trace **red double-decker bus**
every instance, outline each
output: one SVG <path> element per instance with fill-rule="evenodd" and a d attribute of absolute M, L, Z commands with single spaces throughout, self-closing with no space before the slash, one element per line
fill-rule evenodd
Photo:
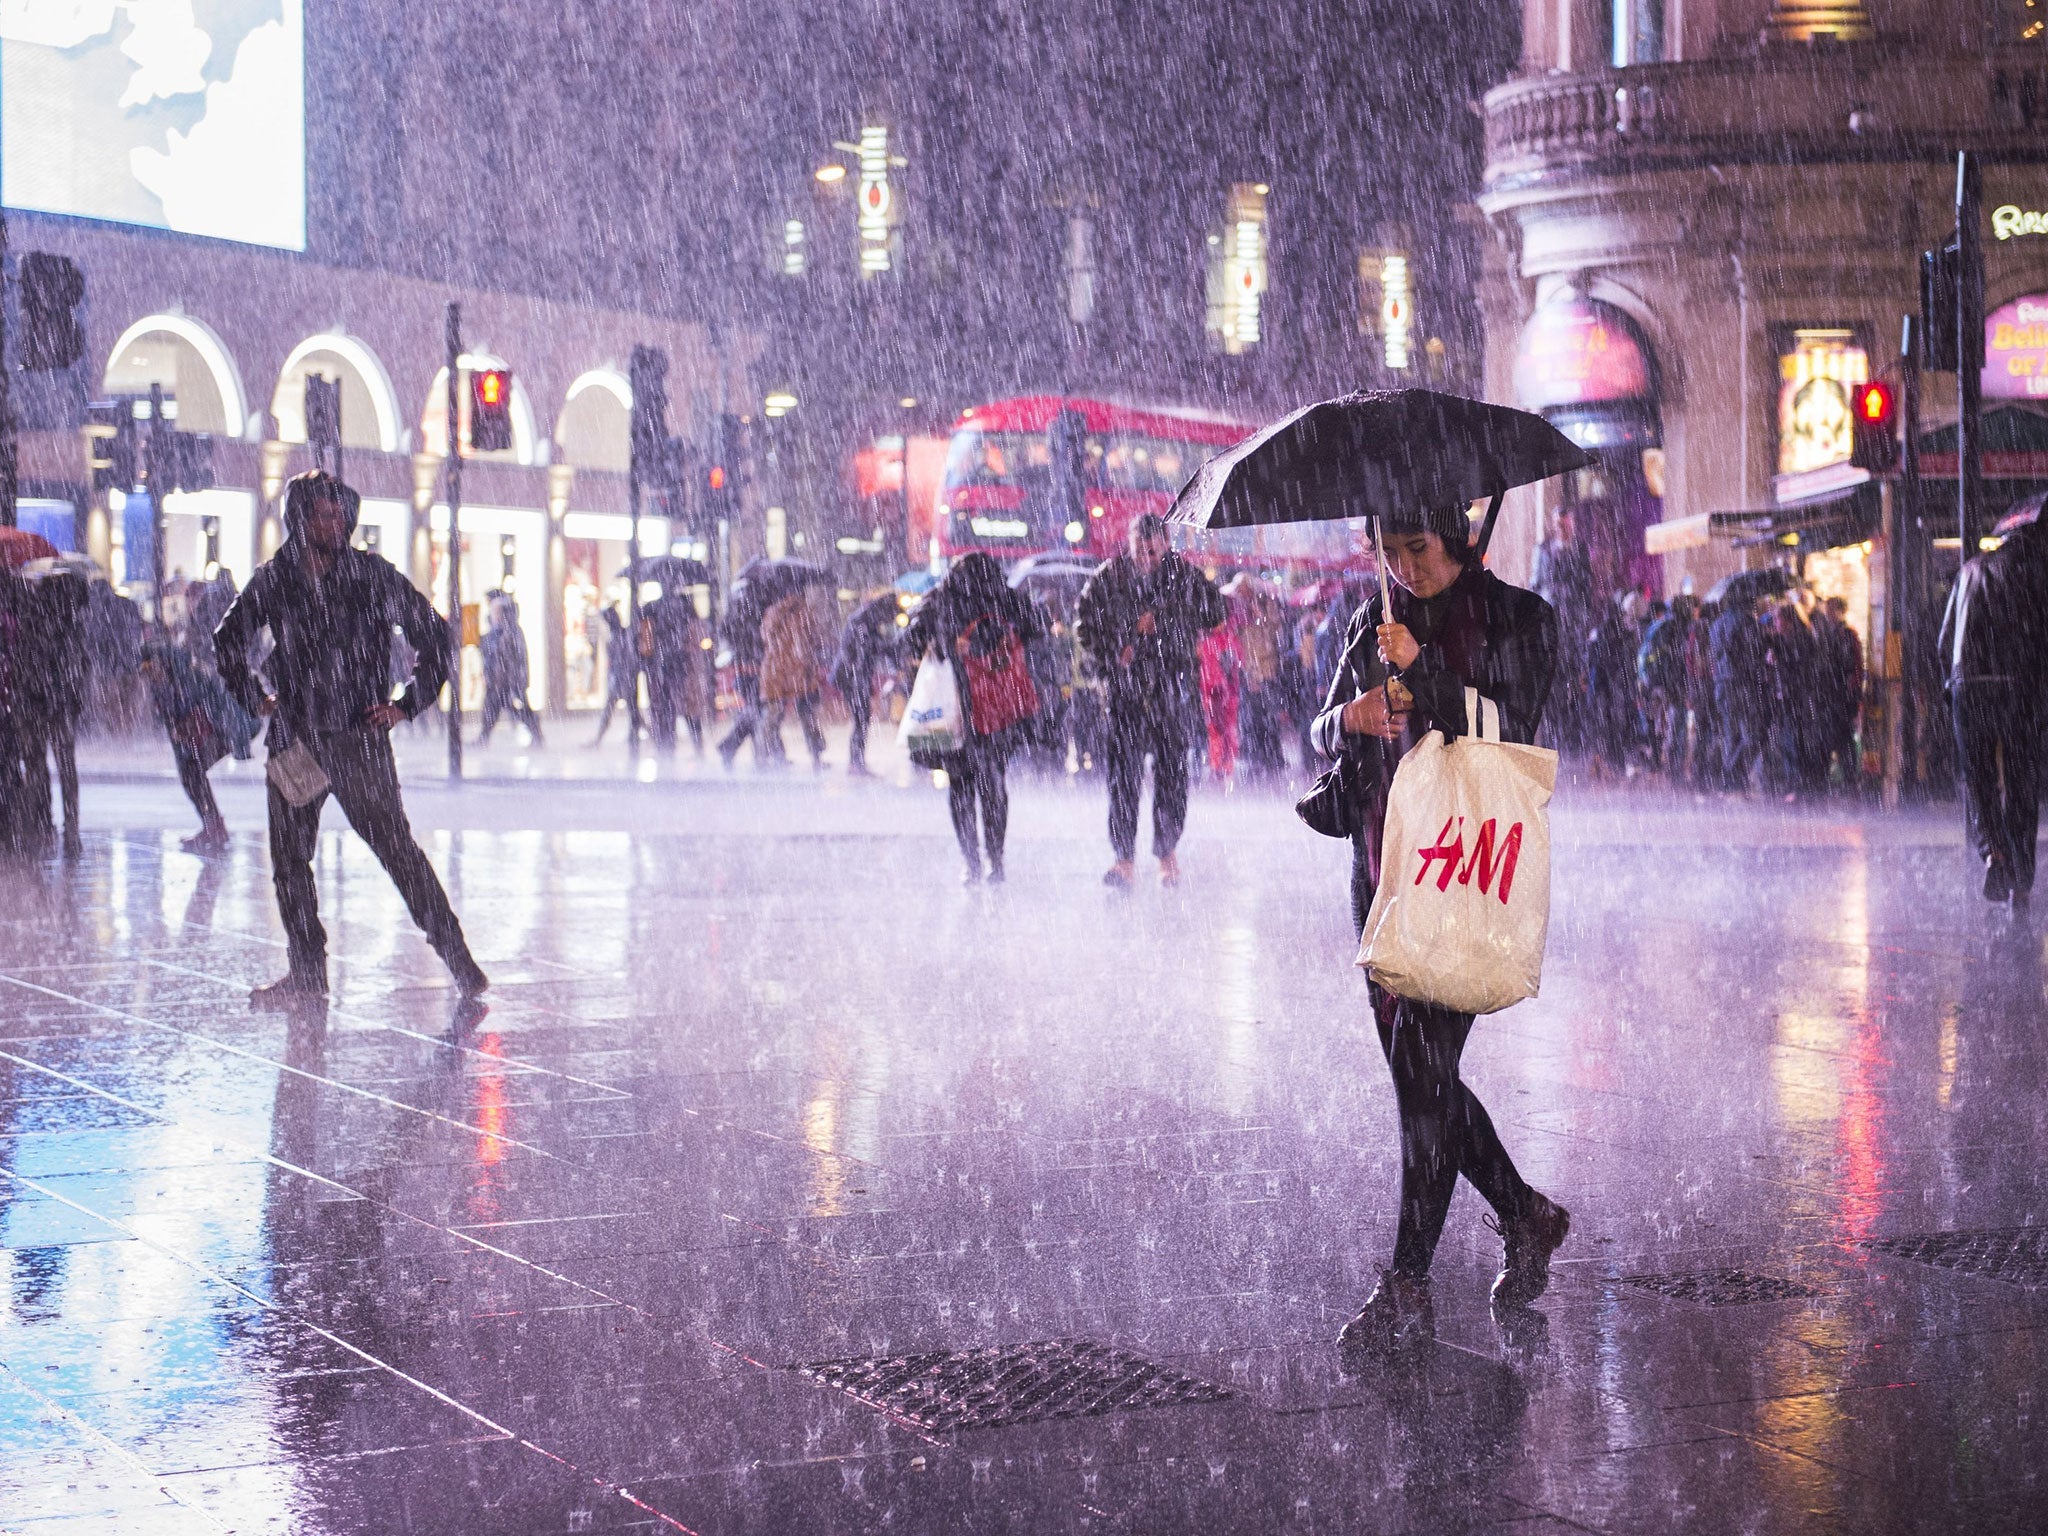
<path fill-rule="evenodd" d="M 1164 513 L 1181 487 L 1207 457 L 1248 437 L 1254 427 L 1213 417 L 1129 407 L 1091 399 L 1037 394 L 964 409 L 951 434 L 933 533 L 935 553 L 948 559 L 977 549 L 1007 560 L 1064 550 L 1099 560 L 1120 550 L 1132 521 L 1145 512 Z"/>

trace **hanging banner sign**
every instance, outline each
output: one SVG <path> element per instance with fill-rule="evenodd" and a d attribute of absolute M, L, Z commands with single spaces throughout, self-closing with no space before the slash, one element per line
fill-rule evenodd
<path fill-rule="evenodd" d="M 1539 410 L 1574 405 L 1642 400 L 1654 396 L 1652 376 L 1646 350 L 1631 320 L 1620 310 L 1599 301 L 1577 298 L 1542 305 L 1530 318 L 1519 337 L 1513 382 L 1519 406 Z"/>
<path fill-rule="evenodd" d="M 2048 294 L 2023 296 L 1993 311 L 1985 320 L 1985 362 L 1982 374 L 1982 392 L 1986 399 L 2048 399 Z"/>

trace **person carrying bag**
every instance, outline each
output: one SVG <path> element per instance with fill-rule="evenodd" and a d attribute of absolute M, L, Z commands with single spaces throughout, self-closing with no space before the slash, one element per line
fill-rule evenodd
<path fill-rule="evenodd" d="M 1569 1213 L 1528 1185 L 1505 1150 L 1483 1105 L 1459 1074 L 1460 1056 L 1477 1014 L 1534 993 L 1547 917 L 1547 801 L 1555 765 L 1530 758 L 1556 663 L 1556 620 L 1547 602 L 1486 572 L 1473 551 L 1464 507 L 1390 514 L 1378 529 L 1379 559 L 1395 585 L 1357 612 L 1311 739 L 1332 767 L 1298 809 L 1315 829 L 1352 838 L 1352 904 L 1378 1037 L 1393 1080 L 1400 1124 L 1401 1194 L 1395 1253 L 1374 1294 L 1338 1338 L 1346 1353 L 1433 1332 L 1429 1268 L 1461 1173 L 1487 1200 L 1506 1248 L 1492 1295 L 1497 1312 L 1523 1308 L 1547 1287 L 1550 1257 L 1569 1233 Z M 1486 947 L 1504 933 L 1512 940 L 1504 953 Z"/>
<path fill-rule="evenodd" d="M 1027 735 L 1041 705 L 1027 665 L 1027 646 L 1044 635 L 1035 609 L 1008 586 L 995 559 L 979 552 L 963 556 L 912 614 L 903 639 L 907 656 L 920 664 L 900 734 L 915 763 L 946 772 L 951 819 L 965 864 L 964 883 L 1002 883 L 1008 814 L 1007 759 Z"/>

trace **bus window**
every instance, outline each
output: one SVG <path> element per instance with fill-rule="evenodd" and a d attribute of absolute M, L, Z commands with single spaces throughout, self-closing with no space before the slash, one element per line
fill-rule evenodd
<path fill-rule="evenodd" d="M 1042 479 L 1051 462 L 1050 447 L 1044 435 L 1025 433 L 986 433 L 967 429 L 953 434 L 944 471 L 944 483 L 949 489 L 1010 485 Z"/>

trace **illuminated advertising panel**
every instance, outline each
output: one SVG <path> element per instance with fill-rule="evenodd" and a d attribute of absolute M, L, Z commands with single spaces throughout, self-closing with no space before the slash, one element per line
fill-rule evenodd
<path fill-rule="evenodd" d="M 1981 384 L 1986 399 L 2048 399 L 2048 294 L 2026 295 L 1994 310 L 1986 319 L 1986 350 Z"/>
<path fill-rule="evenodd" d="M 95 219 L 292 250 L 305 249 L 306 227 L 303 0 L 70 0 L 0 0 L 0 199 L 10 208 Z"/>
<path fill-rule="evenodd" d="M 1852 398 L 1854 387 L 1869 380 L 1868 354 L 1852 330 L 1842 329 L 1804 329 L 1792 331 L 1779 359 L 1779 475 L 1797 474 L 1850 462 L 1853 446 Z"/>

